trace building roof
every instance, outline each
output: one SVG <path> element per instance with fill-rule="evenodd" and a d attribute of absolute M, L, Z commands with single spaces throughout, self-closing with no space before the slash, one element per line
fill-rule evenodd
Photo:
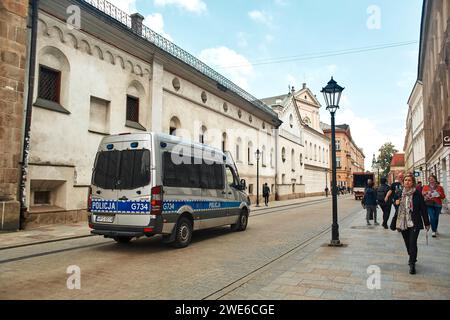
<path fill-rule="evenodd" d="M 394 154 L 391 163 L 391 167 L 404 167 L 405 165 L 405 154 L 401 153 L 396 153 L 398 154 Z"/>
<path fill-rule="evenodd" d="M 135 14 L 130 16 L 112 4 L 106 1 L 101 1 L 78 0 L 79 4 L 87 5 L 93 7 L 103 14 L 118 22 L 143 39 L 150 42 L 158 48 L 168 54 L 181 61 L 217 83 L 217 87 L 223 91 L 230 91 L 251 104 L 256 108 L 273 118 L 277 125 L 282 124 L 275 111 L 263 102 L 244 90 L 222 75 L 217 72 L 201 61 L 189 53 L 146 26 L 142 24 L 139 31 L 134 30 L 132 26 L 132 18 Z"/>
<path fill-rule="evenodd" d="M 269 106 L 280 105 L 282 105 L 286 98 L 290 96 L 289 94 L 284 94 L 286 95 L 280 95 L 278 96 L 261 99 L 261 101 Z"/>

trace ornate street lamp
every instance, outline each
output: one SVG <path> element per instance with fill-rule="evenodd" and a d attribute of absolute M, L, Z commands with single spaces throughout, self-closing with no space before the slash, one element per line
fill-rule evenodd
<path fill-rule="evenodd" d="M 260 207 L 259 202 L 259 162 L 261 158 L 261 153 L 259 149 L 258 148 L 256 152 L 257 166 L 257 196 L 256 207 Z"/>
<path fill-rule="evenodd" d="M 339 108 L 339 104 L 341 97 L 344 88 L 338 85 L 333 76 L 325 88 L 323 88 L 321 92 L 323 93 L 327 107 L 326 109 L 330 112 L 331 116 L 332 142 L 332 189 L 333 215 L 332 234 L 332 238 L 330 246 L 337 247 L 342 246 L 342 245 L 339 239 L 338 211 L 337 204 L 337 187 L 336 158 L 335 115 L 336 112 Z"/>

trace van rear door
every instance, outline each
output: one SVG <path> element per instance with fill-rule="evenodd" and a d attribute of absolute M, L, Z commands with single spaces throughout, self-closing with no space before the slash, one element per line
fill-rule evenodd
<path fill-rule="evenodd" d="M 107 140 L 101 147 L 97 155 L 92 181 L 92 202 L 91 211 L 94 215 L 95 219 L 94 223 L 107 223 L 116 225 L 141 226 L 145 226 L 149 224 L 150 215 L 151 169 L 151 161 L 150 140 L 139 141 L 139 140 L 120 141 L 120 137 L 109 138 L 118 140 Z"/>

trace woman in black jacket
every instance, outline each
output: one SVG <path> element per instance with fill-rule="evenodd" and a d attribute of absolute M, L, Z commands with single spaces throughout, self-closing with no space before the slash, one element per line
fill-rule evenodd
<path fill-rule="evenodd" d="M 403 185 L 404 189 L 403 190 L 401 199 L 397 200 L 397 204 L 399 207 L 396 228 L 402 233 L 408 253 L 409 257 L 410 274 L 415 274 L 416 272 L 415 265 L 417 261 L 417 256 L 418 250 L 417 245 L 417 241 L 420 231 L 425 227 L 427 231 L 430 229 L 430 224 L 424 199 L 421 193 L 416 190 L 416 182 L 415 177 L 411 174 L 407 174 L 404 178 Z"/>

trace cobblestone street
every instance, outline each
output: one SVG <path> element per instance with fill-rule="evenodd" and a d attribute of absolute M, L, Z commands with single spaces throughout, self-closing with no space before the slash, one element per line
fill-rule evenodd
<path fill-rule="evenodd" d="M 450 220 L 448 215 L 442 215 L 441 234 L 438 239 L 430 239 L 429 246 L 425 245 L 425 233 L 420 235 L 418 273 L 415 277 L 408 274 L 407 257 L 400 234 L 378 227 L 366 228 L 361 205 L 349 197 L 341 197 L 339 203 L 339 210 L 341 239 L 346 246 L 342 248 L 330 248 L 326 246 L 330 239 L 331 199 L 323 199 L 297 204 L 291 201 L 278 208 L 262 208 L 253 212 L 247 232 L 233 233 L 226 228 L 196 232 L 191 247 L 181 250 L 174 250 L 155 239 L 142 239 L 123 246 L 99 237 L 89 237 L 0 250 L 0 299 L 203 299 L 292 299 L 296 300 L 315 299 L 450 299 L 450 276 L 447 267 L 450 254 L 449 236 Z M 81 290 L 69 290 L 66 286 L 68 275 L 65 270 L 73 264 L 81 268 Z M 366 283 L 369 276 L 366 269 L 372 265 L 378 266 L 381 271 L 381 290 L 369 290 Z M 72 235 L 67 229 L 63 229 L 64 233 Z M 11 236 L 2 233 L 0 237 Z"/>

